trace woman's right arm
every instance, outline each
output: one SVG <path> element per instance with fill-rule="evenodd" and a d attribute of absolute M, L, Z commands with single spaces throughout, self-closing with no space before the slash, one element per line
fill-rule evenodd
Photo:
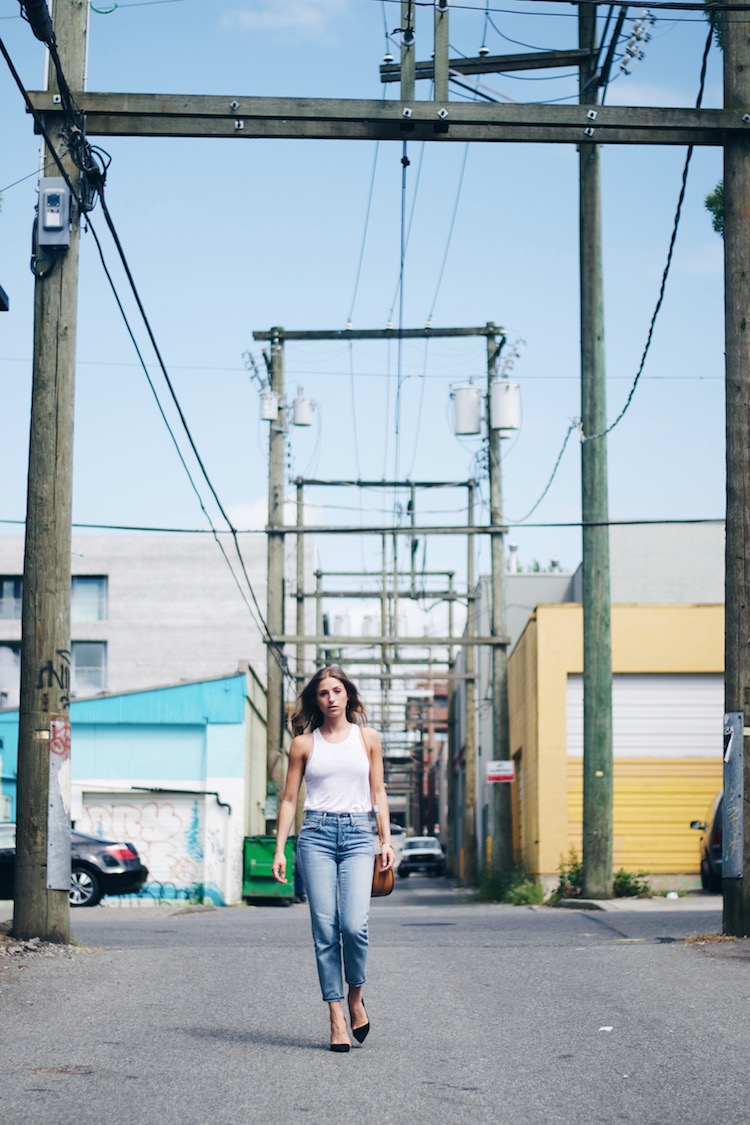
<path fill-rule="evenodd" d="M 287 884 L 285 846 L 295 818 L 300 789 L 304 775 L 309 736 L 296 736 L 292 741 L 289 753 L 289 760 L 284 791 L 278 810 L 276 843 L 272 868 L 273 877 L 279 882 Z"/>

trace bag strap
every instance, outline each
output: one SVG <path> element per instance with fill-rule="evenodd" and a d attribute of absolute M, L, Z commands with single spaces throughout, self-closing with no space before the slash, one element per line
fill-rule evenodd
<path fill-rule="evenodd" d="M 380 814 L 378 806 L 375 801 L 374 793 L 372 783 L 372 757 L 371 750 L 364 733 L 360 733 L 367 753 L 370 766 L 370 775 L 369 773 L 371 802 L 376 821 L 378 836 L 382 852 L 383 846 L 383 832 Z"/>

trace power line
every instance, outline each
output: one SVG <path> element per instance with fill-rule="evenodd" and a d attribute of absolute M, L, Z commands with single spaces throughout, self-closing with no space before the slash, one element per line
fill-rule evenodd
<path fill-rule="evenodd" d="M 624 406 L 613 422 L 601 432 L 593 435 L 584 435 L 580 423 L 574 422 L 569 426 L 551 474 L 546 485 L 539 498 L 527 514 L 519 523 L 524 523 L 539 506 L 547 494 L 555 478 L 570 437 L 574 429 L 581 429 L 581 443 L 598 440 L 607 436 L 620 422 L 631 405 L 634 395 L 642 374 L 653 337 L 656 321 L 664 299 L 666 284 L 670 269 L 686 191 L 688 174 L 694 146 L 689 146 L 683 171 L 681 186 L 666 262 L 657 303 L 650 324 L 644 349 L 639 367 Z M 704 92 L 708 58 L 713 38 L 713 29 L 710 28 L 703 54 L 696 108 L 700 108 Z"/>
<path fill-rule="evenodd" d="M 347 321 L 351 325 L 353 318 L 354 310 L 360 282 L 372 205 L 373 195 L 377 166 L 380 144 L 378 140 L 375 145 L 373 162 L 365 214 L 364 226 L 352 297 Z"/>
<path fill-rule="evenodd" d="M 485 13 L 489 11 L 495 14 L 505 14 L 517 16 L 543 16 L 558 15 L 558 12 L 540 12 L 534 8 L 527 11 L 475 4 L 453 0 L 451 6 L 452 10 L 475 11 Z M 705 13 L 705 3 L 693 0 L 649 0 L 648 9 L 686 11 Z M 608 7 L 612 0 L 546 0 L 547 4 L 579 7 Z M 750 3 L 738 4 L 727 4 L 711 1 L 711 11 L 716 12 L 750 12 Z M 412 0 L 414 7 L 434 8 L 434 0 Z M 401 0 L 381 0 L 385 3 L 400 4 Z M 574 13 L 568 18 L 578 18 Z"/>
<path fill-rule="evenodd" d="M 527 519 L 533 514 L 542 502 L 548 493 L 555 478 L 570 437 L 574 430 L 578 429 L 578 422 L 570 423 L 562 445 L 549 478 L 540 496 L 526 515 L 520 519 L 509 521 L 509 526 L 515 526 L 524 524 Z"/>
<path fill-rule="evenodd" d="M 289 678 L 293 679 L 284 653 L 271 635 L 251 583 L 237 538 L 237 532 L 223 506 L 204 465 L 166 368 L 104 196 L 104 185 L 108 161 L 102 164 L 86 140 L 77 122 L 80 115 L 62 70 L 54 41 L 54 34 L 46 41 L 56 70 L 63 108 L 67 116 L 73 118 L 74 123 L 67 139 L 71 157 L 84 175 L 93 178 L 95 191 L 99 198 L 104 216 L 117 250 L 159 364 L 190 445 L 206 482 L 233 537 L 235 549 L 247 586 L 274 656 Z M 82 211 L 90 210 L 94 202 L 87 203 L 72 183 L 38 113 L 34 108 L 1 38 L 0 50 L 10 69 L 15 81 L 43 136 L 50 153 Z M 89 219 L 89 224 L 103 260 L 100 243 Z M 114 288 L 110 273 L 105 269 L 110 285 Z M 117 303 L 124 317 L 124 311 L 118 297 Z M 127 318 L 124 318 L 128 330 L 133 338 Z M 201 507 L 211 523 L 202 501 Z M 188 472 L 193 487 L 196 491 L 194 481 Z M 235 573 L 230 564 L 230 570 L 237 581 Z M 216 530 L 211 524 L 215 536 Z"/>
<path fill-rule="evenodd" d="M 566 528 L 578 528 L 586 526 L 685 526 L 713 524 L 724 524 L 724 517 L 676 517 L 672 518 L 611 519 L 604 521 L 585 521 L 578 520 L 523 523 L 517 520 L 504 521 L 504 526 L 510 529 L 518 528 L 522 530 Z M 214 535 L 210 528 L 193 528 L 137 525 L 123 525 L 87 522 L 73 522 L 72 527 L 85 530 L 121 531 L 151 533 L 205 535 Z M 0 524 L 21 527 L 25 526 L 25 520 L 0 517 Z M 237 535 L 266 535 L 265 529 L 237 529 Z M 217 529 L 218 536 L 231 534 L 229 530 Z"/>
<path fill-rule="evenodd" d="M 227 564 L 240 593 L 259 631 L 263 633 L 264 629 L 257 619 L 218 536 L 217 531 L 211 519 L 162 405 L 135 337 L 105 259 L 102 247 L 93 225 L 89 220 L 88 224 L 95 241 L 103 269 L 123 320 L 160 413 L 175 448 L 178 456 L 209 525 L 214 538 Z"/>
<path fill-rule="evenodd" d="M 490 10 L 488 3 L 486 10 L 486 16 L 487 20 L 499 37 L 506 41 L 533 51 L 545 51 L 550 49 L 526 43 L 510 37 L 501 31 L 494 22 L 489 14 Z"/>
<path fill-rule="evenodd" d="M 649 327 L 646 341 L 637 373 L 625 403 L 620 412 L 612 423 L 599 433 L 591 435 L 582 434 L 582 443 L 599 440 L 608 435 L 620 422 L 630 407 L 643 371 L 653 338 L 656 322 L 663 303 L 683 208 L 686 191 L 689 170 L 694 149 L 691 144 L 687 150 L 676 211 L 665 266 L 662 277 L 659 294 Z M 703 54 L 698 94 L 696 101 L 696 109 L 701 107 L 704 92 L 708 58 L 714 35 L 713 28 L 710 27 Z"/>
<path fill-rule="evenodd" d="M 648 379 L 652 382 L 724 382 L 724 375 L 681 374 L 655 375 L 651 374 Z M 169 365 L 172 371 L 200 371 L 241 375 L 247 375 L 246 368 L 215 367 L 200 365 L 173 364 Z M 524 382 L 551 381 L 558 382 L 567 381 L 577 381 L 580 377 L 576 374 L 523 374 Z M 77 366 L 84 366 L 125 368 L 140 367 L 138 363 L 117 361 L 78 359 Z M 328 368 L 324 371 L 318 372 L 307 369 L 293 369 L 286 367 L 286 373 L 291 377 L 302 378 L 330 377 L 331 372 Z M 387 371 L 365 371 L 354 369 L 354 378 L 381 379 L 389 377 Z M 436 381 L 455 382 L 455 371 L 446 373 L 427 373 L 424 378 Z M 0 362 L 31 364 L 31 357 L 7 356 L 0 356 Z M 621 375 L 608 375 L 608 382 L 631 381 L 633 376 Z M 404 380 L 423 379 L 422 371 L 404 376 Z M 467 377 L 481 379 L 485 373 L 479 371 L 467 373 Z"/>

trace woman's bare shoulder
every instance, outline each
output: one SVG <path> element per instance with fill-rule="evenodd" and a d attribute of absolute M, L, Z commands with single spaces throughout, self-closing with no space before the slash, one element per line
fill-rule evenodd
<path fill-rule="evenodd" d="M 292 741 L 290 747 L 290 755 L 294 754 L 298 754 L 303 757 L 308 757 L 312 751 L 313 743 L 313 737 L 312 733 L 305 733 L 300 735 L 295 736 Z"/>

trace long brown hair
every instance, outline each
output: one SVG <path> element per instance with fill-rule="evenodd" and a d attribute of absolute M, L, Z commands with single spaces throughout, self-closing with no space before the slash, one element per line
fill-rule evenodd
<path fill-rule="evenodd" d="M 339 681 L 344 687 L 347 693 L 346 717 L 349 722 L 365 725 L 367 720 L 365 708 L 356 687 L 339 666 L 333 665 L 319 669 L 301 691 L 291 718 L 292 733 L 297 736 L 308 730 L 313 731 L 323 724 L 324 717 L 317 703 L 317 691 L 322 680 L 327 677 L 331 677 Z"/>

